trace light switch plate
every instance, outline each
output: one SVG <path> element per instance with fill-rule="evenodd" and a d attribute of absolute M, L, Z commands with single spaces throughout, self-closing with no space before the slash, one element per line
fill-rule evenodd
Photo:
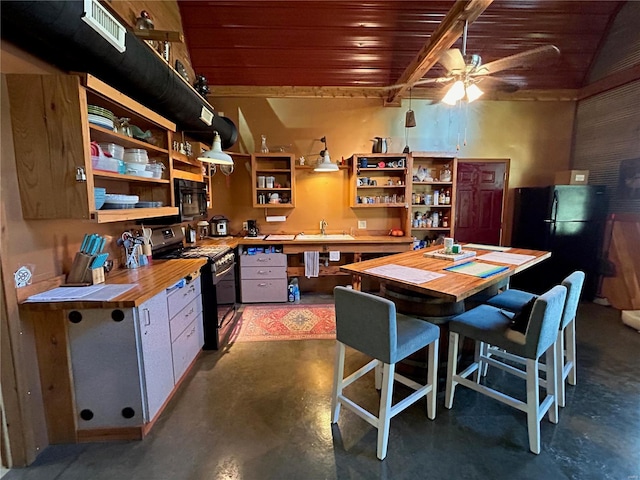
<path fill-rule="evenodd" d="M 367 227 L 367 222 L 365 221 L 358 221 L 358 229 L 366 229 Z"/>

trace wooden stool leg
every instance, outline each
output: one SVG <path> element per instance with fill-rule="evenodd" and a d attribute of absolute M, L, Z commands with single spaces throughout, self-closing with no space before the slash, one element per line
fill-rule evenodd
<path fill-rule="evenodd" d="M 395 364 L 390 365 L 385 363 L 383 369 L 383 381 L 377 425 L 378 430 L 377 457 L 382 461 L 386 456 L 388 443 L 391 414 L 391 406 L 395 368 Z"/>
<path fill-rule="evenodd" d="M 557 375 L 558 369 L 558 365 L 556 351 L 556 345 L 552 345 L 546 352 L 546 393 L 553 396 L 553 400 L 548 412 L 549 421 L 554 424 L 558 424 L 558 383 L 559 383 Z"/>
<path fill-rule="evenodd" d="M 445 406 L 448 410 L 452 408 L 455 387 L 457 384 L 453 378 L 457 373 L 458 344 L 459 340 L 459 334 L 450 331 L 449 339 L 448 360 L 446 380 L 445 401 Z"/>
<path fill-rule="evenodd" d="M 345 350 L 345 345 L 337 340 L 336 344 L 335 359 L 334 373 L 333 388 L 331 404 L 331 423 L 336 423 L 339 418 L 340 408 L 341 404 L 338 400 L 338 396 L 342 395 L 344 372 Z"/>
<path fill-rule="evenodd" d="M 566 354 L 567 362 L 571 362 L 571 366 L 568 377 L 568 382 L 572 385 L 576 385 L 577 380 L 576 375 L 576 322 L 574 318 L 565 328 L 566 334 Z"/>
<path fill-rule="evenodd" d="M 429 345 L 429 354 L 427 376 L 427 382 L 431 385 L 431 389 L 427 395 L 427 417 L 432 420 L 435 419 L 436 413 L 436 406 L 437 386 L 438 382 L 437 378 L 438 364 L 438 353 L 439 341 L 437 339 Z"/>
<path fill-rule="evenodd" d="M 540 424 L 538 416 L 539 406 L 539 369 L 538 360 L 526 359 L 526 376 L 527 404 L 527 422 L 529 442 L 531 451 L 536 454 L 540 454 Z"/>

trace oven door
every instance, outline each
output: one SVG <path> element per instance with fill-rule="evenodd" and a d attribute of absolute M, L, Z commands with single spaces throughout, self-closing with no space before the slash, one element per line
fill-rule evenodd
<path fill-rule="evenodd" d="M 218 281 L 215 286 L 216 292 L 217 312 L 218 320 L 219 338 L 221 338 L 226 334 L 235 314 L 236 300 L 235 269 L 235 264 L 231 264 L 223 273 L 217 276 Z"/>

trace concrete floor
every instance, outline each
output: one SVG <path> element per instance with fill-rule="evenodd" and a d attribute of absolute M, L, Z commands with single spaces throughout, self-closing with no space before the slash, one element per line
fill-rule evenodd
<path fill-rule="evenodd" d="M 412 406 L 391 420 L 388 456 L 382 463 L 375 456 L 376 430 L 344 408 L 338 425 L 330 425 L 330 399 L 335 341 L 326 340 L 238 343 L 221 352 L 204 352 L 189 377 L 144 441 L 52 446 L 45 450 L 31 467 L 10 471 L 3 480 L 102 479 L 405 479 L 610 479 L 621 480 L 640 479 L 640 334 L 622 324 L 617 310 L 592 304 L 582 304 L 578 316 L 578 386 L 568 387 L 567 406 L 561 410 L 558 425 L 542 421 L 542 451 L 540 455 L 529 453 L 525 414 L 459 386 L 452 411 L 444 408 L 442 390 L 438 395 L 437 419 L 428 421 L 424 400 Z M 375 410 L 378 398 L 370 373 L 352 393 Z M 359 352 L 348 351 L 348 364 L 353 367 L 364 358 Z M 490 371 L 490 381 L 505 382 L 504 373 Z M 510 377 L 509 381 L 524 393 L 524 382 Z"/>

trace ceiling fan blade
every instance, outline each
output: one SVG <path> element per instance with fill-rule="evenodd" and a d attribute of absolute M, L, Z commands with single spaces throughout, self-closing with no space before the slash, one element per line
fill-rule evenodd
<path fill-rule="evenodd" d="M 559 55 L 560 51 L 555 45 L 545 45 L 496 60 L 480 66 L 475 72 L 470 73 L 471 76 L 478 76 L 494 74 L 503 70 L 533 65 L 540 60 Z"/>
<path fill-rule="evenodd" d="M 501 79 L 497 77 L 482 76 L 473 80 L 482 90 L 487 92 L 489 91 L 509 93 L 514 93 L 520 89 L 523 85 L 518 84 Z"/>
<path fill-rule="evenodd" d="M 464 72 L 466 66 L 464 58 L 460 50 L 456 48 L 457 49 L 450 49 L 444 52 L 437 61 L 449 72 L 454 72 L 459 73 Z"/>

